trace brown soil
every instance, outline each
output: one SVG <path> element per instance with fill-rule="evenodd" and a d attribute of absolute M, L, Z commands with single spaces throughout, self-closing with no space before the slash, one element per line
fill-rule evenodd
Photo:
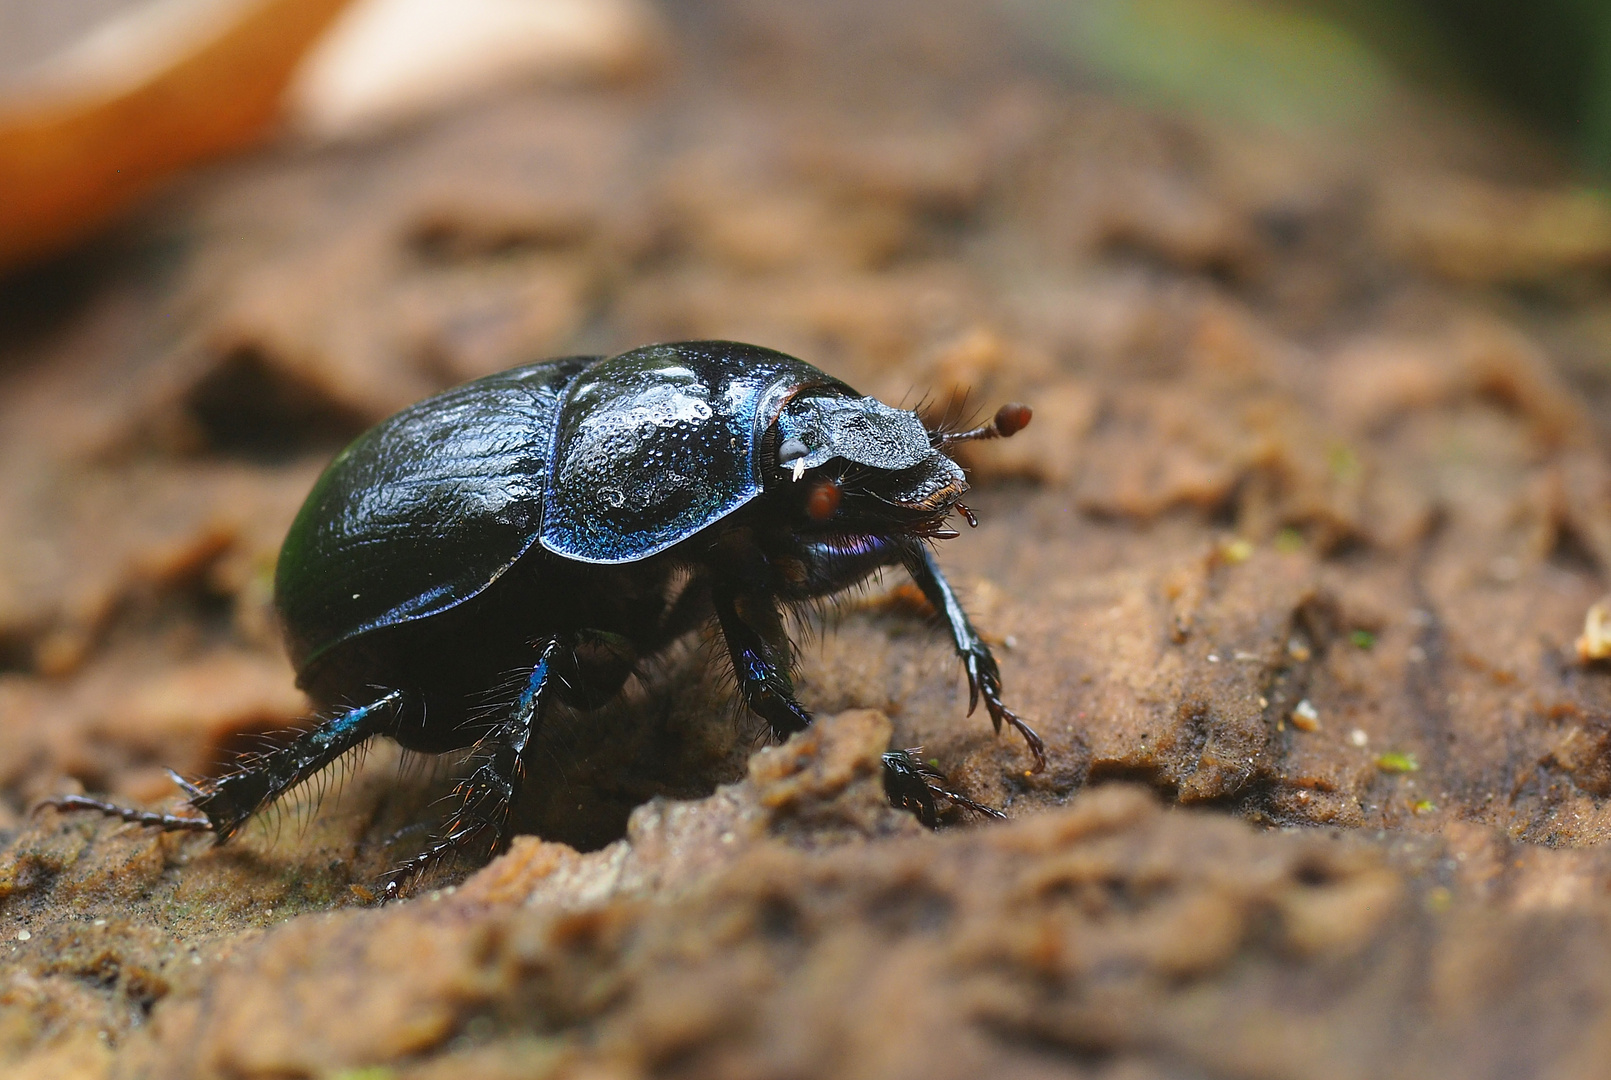
<path fill-rule="evenodd" d="M 1580 662 L 1573 644 L 1611 569 L 1610 211 L 1553 176 L 1537 150 L 1475 122 L 1316 141 L 1149 111 L 1085 89 L 1039 45 L 962 5 L 750 5 L 673 19 L 669 65 L 648 83 L 512 93 L 364 146 L 272 151 L 197 179 L 98 249 L 6 287 L 0 356 L 0 1069 L 22 1077 L 1322 1077 L 1600 1075 L 1611 1036 L 1611 672 Z M 1002 660 L 1009 699 L 1048 739 L 1050 767 L 1031 775 L 1022 743 L 970 717 L 955 658 L 907 589 L 877 590 L 850 603 L 805 644 L 801 696 L 824 720 L 785 747 L 762 750 L 703 641 L 690 641 L 620 703 L 543 731 L 517 845 L 491 865 L 461 867 L 406 904 L 367 908 L 368 884 L 429 831 L 445 775 L 383 748 L 226 846 L 29 806 L 76 789 L 172 807 L 165 767 L 200 775 L 304 715 L 274 629 L 268 590 L 278 539 L 332 449 L 389 411 L 452 383 L 531 358 L 692 336 L 748 339 L 795 353 L 888 400 L 1030 401 L 1033 426 L 972 456 L 981 525 L 940 552 Z M 922 747 L 959 788 L 1014 820 L 926 831 L 882 802 L 876 756 L 890 744 Z"/>

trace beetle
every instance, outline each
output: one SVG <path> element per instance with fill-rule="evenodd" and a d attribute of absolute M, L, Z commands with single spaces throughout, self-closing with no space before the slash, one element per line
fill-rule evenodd
<path fill-rule="evenodd" d="M 943 452 L 955 442 L 1012 435 L 1030 420 L 1028 406 L 1005 405 L 989 423 L 965 432 L 930 431 L 917 414 L 867 397 L 802 360 L 765 348 L 723 340 L 646 346 L 611 357 L 575 356 L 529 364 L 462 385 L 408 407 L 359 436 L 322 472 L 290 528 L 277 562 L 273 597 L 299 684 L 328 716 L 304 734 L 213 781 L 181 783 L 196 814 L 144 812 L 77 795 L 49 800 L 61 810 L 92 810 L 162 829 L 208 831 L 224 843 L 254 814 L 372 736 L 387 735 L 408 750 L 439 753 L 470 748 L 454 815 L 423 851 L 386 875 L 386 898 L 456 849 L 505 846 L 533 732 L 555 700 L 582 710 L 602 705 L 620 691 L 639 663 L 714 618 L 728 649 L 742 700 L 780 740 L 812 722 L 792 689 L 794 657 L 783 619 L 788 608 L 841 592 L 886 567 L 902 566 L 945 621 L 967 674 L 971 714 L 982 699 L 997 731 L 1006 723 L 1025 738 L 1038 771 L 1045 762 L 1043 740 L 1002 702 L 999 667 L 935 560 L 930 541 L 957 536 L 946 523 L 954 511 L 977 523 L 960 498 L 968 486 L 962 469 Z M 942 786 L 940 774 L 904 750 L 884 757 L 889 800 L 934 824 L 938 800 L 997 814 Z M 485 702 L 514 670 L 520 684 L 491 712 Z"/>

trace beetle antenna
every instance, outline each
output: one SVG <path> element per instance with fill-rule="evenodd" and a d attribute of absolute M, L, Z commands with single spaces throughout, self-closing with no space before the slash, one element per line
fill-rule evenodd
<path fill-rule="evenodd" d="M 973 419 L 968 413 L 969 389 L 952 387 L 947 396 L 943 409 L 932 408 L 920 411 L 924 418 L 925 426 L 929 428 L 931 443 L 937 447 L 950 435 L 967 426 Z M 932 400 L 925 397 L 926 405 Z"/>
<path fill-rule="evenodd" d="M 954 444 L 969 441 L 1010 437 L 1028 425 L 1033 415 L 1032 409 L 1027 405 L 1020 403 L 1008 403 L 1000 407 L 988 423 L 969 430 L 953 433 L 940 433 L 935 449 L 944 449 Z"/>

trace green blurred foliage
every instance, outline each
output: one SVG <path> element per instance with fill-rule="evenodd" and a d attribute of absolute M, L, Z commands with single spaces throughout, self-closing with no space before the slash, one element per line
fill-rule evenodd
<path fill-rule="evenodd" d="M 1352 125 L 1370 121 L 1394 105 L 1396 87 L 1407 81 L 1486 96 L 1573 148 L 1586 165 L 1611 175 L 1611 0 L 1007 0 L 1032 13 L 1059 46 L 1083 66 L 1163 102 L 1288 127 Z"/>
<path fill-rule="evenodd" d="M 1586 163 L 1603 172 L 1611 170 L 1611 0 L 1413 0 L 1436 24 L 1467 73 L 1482 86 L 1544 124 L 1577 148 Z"/>
<path fill-rule="evenodd" d="M 1342 22 L 1293 6 L 1260 0 L 1054 0 L 1038 13 L 1050 17 L 1057 41 L 1086 69 L 1102 74 L 1164 104 L 1188 107 L 1288 128 L 1310 127 L 1316 123 L 1350 125 L 1369 120 L 1389 103 L 1394 77 L 1379 55 Z"/>

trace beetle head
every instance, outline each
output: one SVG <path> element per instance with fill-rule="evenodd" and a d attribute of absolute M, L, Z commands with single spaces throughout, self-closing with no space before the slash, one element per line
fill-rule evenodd
<path fill-rule="evenodd" d="M 776 484 L 801 487 L 805 514 L 820 523 L 836 517 L 840 525 L 858 528 L 881 526 L 915 534 L 940 535 L 944 520 L 968 486 L 961 467 L 935 447 L 934 438 L 915 412 L 893 408 L 873 398 L 830 394 L 802 394 L 786 404 L 777 422 Z"/>

